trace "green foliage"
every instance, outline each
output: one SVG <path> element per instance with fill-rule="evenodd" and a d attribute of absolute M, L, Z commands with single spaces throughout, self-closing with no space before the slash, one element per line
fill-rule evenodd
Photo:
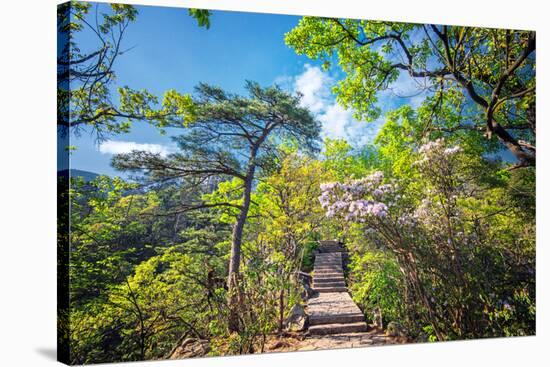
<path fill-rule="evenodd" d="M 404 320 L 406 315 L 402 299 L 403 279 L 398 265 L 392 256 L 383 252 L 364 250 L 363 251 L 354 253 L 351 259 L 350 271 L 351 291 L 353 296 L 353 300 L 365 311 L 379 309 L 384 320 L 388 321 Z M 367 317 L 372 316 L 367 314 Z"/>
<path fill-rule="evenodd" d="M 219 183 L 215 191 L 204 195 L 203 198 L 207 203 L 214 205 L 221 204 L 217 211 L 219 214 L 219 220 L 225 223 L 234 223 L 239 212 L 239 206 L 242 205 L 243 183 L 242 179 L 238 178 L 235 178 L 230 181 L 224 181 Z"/>
<path fill-rule="evenodd" d="M 441 340 L 446 340 L 505 335 L 524 335 L 534 333 L 535 267 L 535 242 L 533 213 L 511 202 L 510 179 L 502 174 L 496 179 L 494 162 L 481 161 L 477 155 L 461 151 L 460 147 L 446 147 L 442 140 L 436 140 L 408 152 L 413 157 L 407 170 L 395 169 L 395 164 L 404 157 L 398 154 L 391 163 L 392 170 L 387 185 L 391 193 L 385 200 L 381 193 L 373 199 L 382 201 L 386 211 L 377 215 L 358 218 L 346 227 L 347 242 L 353 254 L 351 273 L 354 298 L 368 310 L 379 308 L 385 317 L 395 317 L 408 328 L 410 334 L 419 335 L 422 331 Z M 357 185 L 363 182 L 368 186 L 372 179 L 365 181 L 352 181 L 341 187 L 350 187 L 352 192 L 364 192 Z M 353 198 L 344 196 L 332 199 L 339 205 Z M 412 185 L 403 185 L 412 179 L 418 182 Z M 336 217 L 336 221 L 341 221 L 345 218 Z"/>
<path fill-rule="evenodd" d="M 317 242 L 312 241 L 310 242 L 306 242 L 304 246 L 302 262 L 302 267 L 304 271 L 310 272 L 313 270 L 315 257 L 315 252 L 318 248 L 319 246 Z"/>
<path fill-rule="evenodd" d="M 231 247 L 231 228 L 242 204 L 243 181 L 219 179 L 214 186 L 207 182 L 173 181 L 159 187 L 143 189 L 120 179 L 101 176 L 89 183 L 73 178 L 71 193 L 73 228 L 71 235 L 71 289 L 70 328 L 65 329 L 71 340 L 72 362 L 83 363 L 164 358 L 183 336 L 210 340 L 210 355 L 253 353 L 265 351 L 267 335 L 282 331 L 286 315 L 294 304 L 304 302 L 297 272 L 311 270 L 317 239 L 341 237 L 350 253 L 348 283 L 352 296 L 370 321 L 375 311 L 380 312 L 385 322 L 398 321 L 412 338 L 424 335 L 429 341 L 534 334 L 536 305 L 534 275 L 535 253 L 534 172 L 529 169 L 505 171 L 500 163 L 481 159 L 474 151 L 453 149 L 447 154 L 440 142 L 421 149 L 411 136 L 418 125 L 415 112 L 405 107 L 390 115 L 368 157 L 341 141 L 326 141 L 323 161 L 299 151 L 292 142 L 279 146 L 268 171 L 263 169 L 252 192 L 248 221 L 243 234 L 242 261 L 238 286 L 228 291 L 226 284 Z M 319 204 L 320 184 L 335 179 L 363 178 L 378 168 L 386 171 L 386 181 L 397 188 L 388 216 L 383 222 L 349 223 L 337 218 L 327 218 Z M 233 293 L 238 300 L 240 329 L 228 333 L 229 300 Z M 202 202 L 202 207 L 189 211 L 180 203 Z M 408 224 L 399 222 L 414 215 L 415 219 Z"/>
<path fill-rule="evenodd" d="M 327 138 L 324 142 L 323 157 L 323 167 L 333 179 L 339 180 L 343 180 L 347 178 L 360 177 L 366 173 L 366 168 L 361 156 L 358 156 L 353 150 L 351 145 L 343 139 L 331 139 Z"/>
<path fill-rule="evenodd" d="M 219 289 L 214 289 L 208 286 L 210 272 L 203 269 L 215 269 L 215 264 L 202 254 L 183 254 L 173 248 L 165 251 L 162 255 L 154 256 L 138 265 L 133 274 L 120 284 L 111 287 L 107 301 L 103 303 L 94 303 L 84 311 L 76 311 L 71 315 L 74 319 L 73 337 L 74 359 L 80 363 L 137 360 L 163 357 L 172 349 L 174 341 L 182 334 L 188 333 L 196 337 L 202 337 L 217 322 L 215 308 L 224 295 Z"/>
<path fill-rule="evenodd" d="M 118 178 L 112 179 L 106 176 L 101 176 L 86 185 L 81 179 L 73 179 L 70 195 L 71 201 L 71 256 L 70 261 L 71 291 L 71 299 L 79 303 L 103 294 L 108 284 L 119 281 L 132 271 L 132 265 L 136 260 L 154 254 L 148 239 L 146 227 L 151 224 L 142 218 L 154 212 L 158 206 L 158 200 L 154 192 L 150 192 L 145 195 L 132 194 L 128 196 L 128 191 L 134 189 L 135 185 L 128 184 Z"/>
<path fill-rule="evenodd" d="M 77 134 L 84 128 L 93 132 L 101 140 L 107 135 L 126 133 L 130 131 L 133 121 L 146 121 L 157 127 L 163 133 L 165 127 L 185 125 L 194 120 L 195 107 L 190 95 L 180 93 L 174 90 L 165 91 L 161 104 L 156 96 L 145 90 L 135 90 L 127 86 L 117 88 L 115 67 L 117 59 L 123 55 L 123 39 L 127 29 L 137 19 L 138 11 L 134 6 L 125 4 L 95 5 L 98 15 L 91 14 L 92 4 L 85 2 L 69 2 L 58 6 L 58 27 L 59 41 L 62 48 L 58 56 L 58 127 L 64 135 L 70 131 Z M 211 13 L 207 10 L 189 9 L 189 15 L 197 19 L 199 26 L 209 27 Z M 96 37 L 97 44 L 84 53 L 79 44 L 79 34 L 85 31 Z M 112 95 L 112 90 L 117 90 L 118 98 Z"/>
<path fill-rule="evenodd" d="M 330 68 L 336 63 L 345 76 L 333 87 L 338 103 L 353 110 L 358 120 L 373 121 L 380 116 L 379 92 L 391 89 L 400 76 L 416 81 L 418 95 L 426 97 L 417 111 L 424 127 L 418 132 L 425 136 L 432 132 L 463 136 L 467 140 L 486 140 L 483 133 L 488 137 L 497 136 L 499 143 L 489 141 L 484 144 L 510 149 L 522 165 L 534 165 L 535 117 L 534 109 L 535 93 L 535 33 L 529 31 L 428 25 L 332 18 L 303 17 L 295 28 L 285 35 L 285 42 L 298 53 L 323 62 L 324 68 Z M 531 143 L 525 146 L 520 140 L 526 140 Z"/>
<path fill-rule="evenodd" d="M 204 9 L 189 9 L 188 11 L 189 15 L 196 19 L 200 27 L 204 27 L 207 29 L 211 28 L 210 27 L 210 18 L 212 14 L 212 12 L 208 10 Z"/>
<path fill-rule="evenodd" d="M 266 178 L 258 185 L 254 199 L 257 204 L 265 233 L 262 237 L 271 242 L 292 249 L 292 253 L 286 253 L 287 256 L 295 257 L 299 255 L 298 251 L 320 225 L 322 214 L 321 209 L 316 202 L 311 200 L 320 194 L 319 188 L 324 172 L 320 163 L 295 151 L 283 152 L 278 161 L 279 169 Z"/>
<path fill-rule="evenodd" d="M 70 192 L 72 221 L 70 263 L 70 322 L 71 360 L 75 363 L 82 363 L 137 360 L 163 357 L 181 336 L 186 334 L 200 338 L 223 321 L 224 284 L 225 260 L 216 245 L 228 235 L 227 228 L 207 213 L 198 212 L 183 216 L 179 214 L 164 216 L 178 196 L 182 195 L 181 188 L 170 186 L 160 190 L 139 191 L 137 186 L 119 179 L 100 176 L 95 180 L 86 184 L 82 179 L 74 178 Z M 178 228 L 183 223 L 187 223 L 183 229 Z"/>

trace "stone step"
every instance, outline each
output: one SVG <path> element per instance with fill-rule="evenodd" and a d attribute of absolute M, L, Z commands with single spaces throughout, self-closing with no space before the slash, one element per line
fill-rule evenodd
<path fill-rule="evenodd" d="M 316 264 L 318 262 L 327 262 L 336 263 L 341 261 L 343 260 L 337 257 L 333 258 L 321 258 L 323 257 L 315 259 Z"/>
<path fill-rule="evenodd" d="M 346 287 L 346 285 L 344 281 L 342 279 L 341 281 L 321 282 L 313 282 L 313 288 L 316 289 L 320 287 L 322 288 L 325 287 Z"/>
<path fill-rule="evenodd" d="M 336 263 L 334 264 L 316 264 L 314 265 L 314 269 L 320 267 L 336 267 L 341 268 L 344 266 L 340 263 Z"/>
<path fill-rule="evenodd" d="M 343 268 L 343 265 L 341 264 L 331 264 L 327 265 L 314 265 L 314 269 L 318 267 L 334 267 Z"/>
<path fill-rule="evenodd" d="M 340 274 L 340 276 L 324 277 L 314 277 L 313 279 L 313 283 L 322 283 L 339 282 L 343 282 L 344 280 L 344 276 Z"/>
<path fill-rule="evenodd" d="M 326 286 L 327 283 L 345 283 L 345 281 L 343 277 L 333 277 L 329 278 L 314 278 L 313 280 L 313 284 L 322 285 Z"/>
<path fill-rule="evenodd" d="M 315 265 L 314 270 L 328 270 L 332 269 L 338 271 L 342 271 L 343 269 L 344 268 L 340 265 L 319 265 L 321 266 L 316 266 Z"/>
<path fill-rule="evenodd" d="M 313 263 L 316 264 L 341 264 L 343 263 L 341 259 L 332 260 L 324 259 L 318 259 Z"/>
<path fill-rule="evenodd" d="M 332 272 L 339 273 L 343 273 L 343 268 L 341 267 L 315 267 L 313 271 L 313 273 L 323 273 Z"/>
<path fill-rule="evenodd" d="M 336 263 L 317 263 L 313 265 L 314 267 L 327 266 L 335 266 L 342 267 L 342 263 L 340 262 Z"/>
<path fill-rule="evenodd" d="M 332 276 L 343 277 L 344 274 L 342 270 L 334 271 L 330 271 L 320 270 L 322 271 L 313 272 L 313 277 L 319 276 L 323 277 Z"/>
<path fill-rule="evenodd" d="M 367 331 L 367 325 L 363 320 L 362 322 L 348 323 L 339 323 L 316 325 L 310 326 L 309 331 L 310 335 L 324 335 L 345 333 L 362 332 Z"/>
<path fill-rule="evenodd" d="M 344 273 L 344 269 L 341 267 L 339 268 L 313 268 L 313 274 L 330 273 Z"/>
<path fill-rule="evenodd" d="M 326 278 L 342 278 L 344 277 L 343 272 L 339 271 L 341 272 L 319 272 L 314 274 L 313 276 L 313 280 L 317 279 Z"/>
<path fill-rule="evenodd" d="M 313 272 L 313 279 L 318 278 L 324 278 L 339 277 L 343 277 L 344 275 L 344 273 L 340 271 L 321 271 L 317 272 Z"/>
<path fill-rule="evenodd" d="M 320 293 L 331 293 L 344 292 L 348 292 L 347 287 L 327 287 L 324 286 L 320 287 L 314 288 L 314 290 Z"/>
<path fill-rule="evenodd" d="M 337 257 L 331 258 L 324 258 L 320 257 L 322 258 L 316 258 L 315 260 L 316 264 L 318 262 L 326 262 L 333 263 L 331 262 L 337 263 L 341 262 L 341 258 Z"/>
<path fill-rule="evenodd" d="M 340 277 L 324 277 L 319 278 L 319 277 L 313 279 L 313 283 L 316 284 L 320 285 L 322 284 L 336 282 L 344 282 L 344 277 L 342 276 Z"/>
<path fill-rule="evenodd" d="M 313 280 L 317 279 L 332 278 L 342 278 L 344 277 L 342 272 L 324 272 L 326 273 L 321 272 L 319 273 L 315 273 L 313 276 Z"/>
<path fill-rule="evenodd" d="M 342 268 L 342 263 L 322 263 L 313 265 L 314 267 L 315 268 L 325 267 L 329 266 Z"/>
<path fill-rule="evenodd" d="M 342 282 L 344 281 L 344 277 L 342 276 L 338 276 L 340 277 L 333 276 L 335 277 L 321 277 L 313 278 L 313 283 L 317 283 L 319 284 L 323 283 L 338 282 Z"/>
<path fill-rule="evenodd" d="M 326 285 L 330 283 L 340 282 L 345 284 L 345 282 L 344 278 L 330 278 L 322 279 L 318 278 L 313 280 L 313 284 L 314 284 L 318 287 L 328 286 Z"/>
<path fill-rule="evenodd" d="M 314 264 L 342 264 L 342 261 L 339 259 L 335 260 L 319 259 L 315 261 Z"/>
<path fill-rule="evenodd" d="M 313 276 L 321 274 L 323 274 L 323 275 L 332 273 L 336 274 L 343 275 L 343 270 L 341 269 L 314 269 L 313 274 Z"/>
<path fill-rule="evenodd" d="M 343 268 L 341 264 L 323 264 L 321 265 L 316 265 L 315 264 L 314 269 L 319 268 L 337 268 L 341 269 Z"/>
<path fill-rule="evenodd" d="M 336 263 L 334 264 L 318 264 L 314 265 L 314 268 L 319 267 L 335 267 L 342 268 L 342 264 L 340 263 Z"/>
<path fill-rule="evenodd" d="M 344 324 L 361 322 L 365 321 L 363 313 L 352 313 L 350 314 L 346 314 L 320 315 L 311 315 L 309 318 L 309 322 L 311 326 L 315 325 L 334 324 Z"/>
<path fill-rule="evenodd" d="M 313 272 L 319 272 L 323 271 L 324 272 L 328 271 L 337 272 L 343 272 L 343 267 L 341 266 L 318 266 L 313 268 Z"/>
<path fill-rule="evenodd" d="M 322 259 L 317 259 L 316 258 L 315 263 L 341 263 L 342 261 L 341 259 L 337 258 L 333 259 L 329 259 L 321 258 Z"/>

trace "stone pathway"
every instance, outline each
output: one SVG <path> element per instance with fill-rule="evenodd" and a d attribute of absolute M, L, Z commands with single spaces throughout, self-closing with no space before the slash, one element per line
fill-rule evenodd
<path fill-rule="evenodd" d="M 296 351 L 319 350 L 362 347 L 387 345 L 404 343 L 405 341 L 399 338 L 387 336 L 381 331 L 372 329 L 366 332 L 343 333 L 334 335 L 312 336 L 306 338 L 296 345 Z"/>
<path fill-rule="evenodd" d="M 371 328 L 368 332 L 345 333 L 330 335 L 312 335 L 305 337 L 299 335 L 291 336 L 274 336 L 268 343 L 265 351 L 272 352 L 282 352 L 303 351 L 322 350 L 346 348 L 358 348 L 373 346 L 391 345 L 402 344 L 409 342 L 406 338 L 388 336 L 380 329 Z"/>
<path fill-rule="evenodd" d="M 364 315 L 351 298 L 346 287 L 344 277 L 342 259 L 343 248 L 335 241 L 320 241 L 319 253 L 316 255 L 313 273 L 313 287 L 317 294 L 308 300 L 307 309 L 309 316 L 309 335 L 316 335 L 341 334 L 343 333 L 362 332 L 367 331 L 367 325 L 364 319 Z"/>
<path fill-rule="evenodd" d="M 344 279 L 342 257 L 343 248 L 335 241 L 320 241 L 320 252 L 316 256 L 313 274 L 313 288 L 318 292 L 308 300 L 306 312 L 309 316 L 309 329 L 307 333 L 296 333 L 288 335 L 273 336 L 267 343 L 266 351 L 273 352 L 281 352 L 319 350 L 399 344 L 410 342 L 407 338 L 387 336 L 382 329 L 372 327 L 368 328 L 362 312 L 350 297 Z"/>

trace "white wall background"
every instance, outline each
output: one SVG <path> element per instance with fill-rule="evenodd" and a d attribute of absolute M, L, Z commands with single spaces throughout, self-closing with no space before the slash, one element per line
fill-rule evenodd
<path fill-rule="evenodd" d="M 56 185 L 56 106 L 55 84 L 56 70 L 56 0 L 3 0 L 0 6 L 0 151 L 0 366 L 47 366 L 55 364 L 56 330 L 56 267 Z M 533 29 L 538 33 L 537 57 L 538 121 L 538 187 L 537 198 L 538 214 L 537 243 L 537 337 L 531 337 L 326 351 L 139 363 L 134 366 L 278 366 L 291 365 L 348 366 L 392 365 L 421 366 L 472 366 L 484 364 L 491 366 L 529 366 L 548 365 L 549 349 L 549 259 L 548 242 L 549 194 L 545 185 L 548 181 L 549 112 L 550 22 L 544 1 L 530 0 L 515 1 L 501 0 L 394 0 L 388 1 L 318 0 L 127 0 L 131 3 L 154 5 L 183 6 L 290 14 L 335 16 L 386 20 Z"/>

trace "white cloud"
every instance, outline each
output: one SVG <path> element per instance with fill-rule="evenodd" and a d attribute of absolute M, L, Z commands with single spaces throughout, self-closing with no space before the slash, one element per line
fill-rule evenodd
<path fill-rule="evenodd" d="M 116 154 L 129 153 L 133 151 L 146 151 L 152 153 L 157 153 L 162 156 L 166 156 L 172 152 L 171 148 L 163 145 L 157 144 L 140 143 L 128 141 L 108 140 L 99 144 L 99 151 L 103 154 Z"/>
<path fill-rule="evenodd" d="M 369 123 L 357 120 L 353 116 L 353 110 L 346 109 L 337 103 L 334 96 L 331 92 L 331 87 L 336 83 L 336 78 L 329 74 L 322 71 L 319 67 L 306 64 L 304 67 L 304 72 L 293 78 L 292 89 L 302 94 L 301 105 L 308 108 L 317 118 L 322 123 L 322 130 L 321 134 L 323 138 L 343 138 L 352 144 L 363 145 L 371 141 L 374 137 L 380 127 L 380 123 Z M 288 77 L 281 77 L 276 80 L 288 82 Z"/>
<path fill-rule="evenodd" d="M 383 103 L 387 103 L 387 107 L 393 108 L 403 104 L 408 104 L 414 109 L 418 108 L 428 95 L 430 94 L 428 80 L 421 78 L 412 78 L 406 71 L 401 71 L 396 81 L 392 83 L 388 89 L 378 93 L 379 101 Z"/>
<path fill-rule="evenodd" d="M 303 95 L 301 102 L 302 106 L 309 108 L 312 113 L 322 113 L 327 107 L 331 103 L 330 98 L 330 86 L 333 82 L 332 78 L 325 73 L 323 73 L 319 67 L 314 67 L 306 63 L 304 72 L 295 78 L 295 89 Z"/>
<path fill-rule="evenodd" d="M 302 93 L 301 105 L 308 108 L 322 124 L 321 138 L 343 138 L 351 144 L 358 147 L 370 143 L 374 140 L 384 123 L 386 112 L 397 108 L 405 104 L 409 105 L 414 109 L 418 108 L 430 93 L 427 88 L 425 80 L 412 78 L 405 72 L 401 72 L 398 78 L 389 88 L 378 93 L 378 105 L 382 110 L 381 116 L 375 121 L 369 122 L 356 120 L 353 116 L 354 111 L 343 107 L 336 102 L 335 97 L 331 92 L 331 88 L 340 78 L 339 74 L 323 72 L 320 67 L 305 64 L 303 72 L 296 76 L 281 76 L 275 79 L 275 83 L 290 91 Z"/>
<path fill-rule="evenodd" d="M 333 137 L 346 137 L 346 126 L 353 123 L 354 120 L 352 116 L 353 112 L 349 110 L 345 110 L 343 107 L 336 103 L 334 103 L 327 106 L 322 114 L 318 116 L 319 121 L 322 123 L 324 132 L 327 135 Z"/>
<path fill-rule="evenodd" d="M 416 79 L 411 77 L 408 72 L 401 71 L 396 81 L 392 83 L 389 89 L 393 91 L 395 95 L 404 98 L 408 98 L 418 93 L 418 89 L 421 85 L 423 79 Z"/>

